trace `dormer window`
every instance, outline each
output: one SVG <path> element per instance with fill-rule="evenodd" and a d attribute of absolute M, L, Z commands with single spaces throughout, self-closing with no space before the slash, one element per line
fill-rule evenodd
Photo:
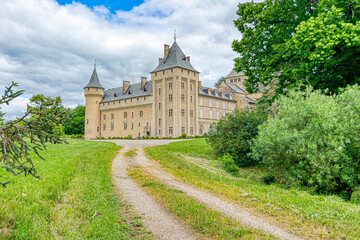
<path fill-rule="evenodd" d="M 114 97 L 117 97 L 117 95 L 118 94 L 114 93 Z"/>

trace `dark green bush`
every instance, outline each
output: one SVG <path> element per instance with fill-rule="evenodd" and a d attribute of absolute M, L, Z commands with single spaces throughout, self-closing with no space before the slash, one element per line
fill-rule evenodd
<path fill-rule="evenodd" d="M 264 122 L 266 118 L 266 114 L 261 111 L 249 111 L 251 110 L 240 111 L 236 109 L 233 113 L 227 114 L 225 118 L 223 118 L 217 122 L 212 124 L 210 130 L 206 139 L 217 156 L 221 156 L 228 154 L 232 156 L 237 166 L 242 167 L 250 166 L 256 164 L 256 162 L 249 153 L 251 152 L 250 145 L 251 141 L 258 133 L 258 126 Z"/>
<path fill-rule="evenodd" d="M 266 175 L 262 177 L 262 181 L 266 184 L 268 184 L 268 185 L 275 182 L 275 177 L 271 174 L 267 174 L 269 175 Z"/>
<path fill-rule="evenodd" d="M 348 198 L 359 184 L 360 170 L 360 99 L 360 86 L 353 86 L 343 90 L 340 94 L 332 96 L 325 95 L 318 91 L 312 91 L 302 92 L 290 91 L 287 96 L 280 97 L 275 103 L 278 108 L 278 112 L 264 124 L 259 127 L 259 136 L 254 140 L 253 155 L 272 171 L 282 173 L 294 184 L 313 188 L 320 193 L 335 193 Z"/>
<path fill-rule="evenodd" d="M 225 155 L 218 159 L 218 162 L 219 160 L 221 166 L 228 172 L 232 174 L 237 174 L 239 171 L 239 167 L 236 165 L 232 156 L 228 154 L 225 154 Z"/>

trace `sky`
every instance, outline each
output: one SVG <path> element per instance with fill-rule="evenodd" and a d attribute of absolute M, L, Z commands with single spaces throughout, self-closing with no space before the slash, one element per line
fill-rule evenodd
<path fill-rule="evenodd" d="M 234 66 L 233 59 L 238 56 L 231 48 L 231 44 L 234 39 L 240 39 L 240 34 L 232 23 L 236 18 L 238 0 L 150 0 L 140 1 L 82 0 L 78 1 L 60 0 L 0 0 L 0 95 L 3 94 L 5 86 L 9 86 L 13 80 L 19 84 L 18 89 L 25 89 L 25 94 L 13 100 L 9 106 L 1 106 L 7 121 L 23 114 L 31 96 L 37 94 L 54 97 L 61 96 L 64 106 L 73 108 L 84 103 L 83 87 L 89 82 L 96 58 L 99 79 L 105 89 L 120 87 L 124 79 L 137 84 L 143 75 L 150 80 L 150 72 L 156 68 L 159 58 L 163 57 L 164 44 L 172 44 L 175 28 L 177 35 L 177 42 L 187 56 L 191 56 L 191 62 L 194 68 L 200 72 L 200 79 L 204 86 L 212 87 L 221 76 L 226 76 Z"/>

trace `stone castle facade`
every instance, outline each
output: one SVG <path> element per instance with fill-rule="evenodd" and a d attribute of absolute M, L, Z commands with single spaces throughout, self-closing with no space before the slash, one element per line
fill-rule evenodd
<path fill-rule="evenodd" d="M 151 81 L 142 76 L 140 83 L 132 84 L 128 81 L 123 81 L 123 86 L 106 90 L 101 86 L 95 67 L 89 82 L 84 88 L 85 100 L 85 139 L 93 139 L 99 137 L 125 137 L 131 134 L 133 138 L 146 136 L 155 137 L 178 137 L 184 133 L 188 136 L 202 135 L 209 130 L 211 123 L 218 120 L 227 113 L 231 112 L 236 108 L 240 109 L 251 108 L 258 96 L 247 94 L 242 83 L 245 77 L 232 71 L 221 84 L 218 88 L 214 89 L 202 86 L 199 77 L 199 72 L 190 64 L 190 57 L 183 53 L 175 40 L 172 46 L 164 45 L 164 57 L 159 59 L 158 65 L 151 73 Z"/>

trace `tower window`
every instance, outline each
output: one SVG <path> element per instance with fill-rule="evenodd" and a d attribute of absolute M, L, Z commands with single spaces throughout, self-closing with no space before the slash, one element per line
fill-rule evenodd
<path fill-rule="evenodd" d="M 183 94 L 181 94 L 181 101 L 185 101 L 185 95 Z"/>
<path fill-rule="evenodd" d="M 169 89 L 172 89 L 173 85 L 172 81 L 171 83 L 170 81 L 168 84 Z"/>
<path fill-rule="evenodd" d="M 114 129 L 114 124 L 111 124 L 111 131 L 115 130 Z"/>
<path fill-rule="evenodd" d="M 139 117 L 143 117 L 143 111 L 141 111 L 143 110 L 139 111 Z"/>
<path fill-rule="evenodd" d="M 192 95 L 191 97 L 190 95 L 190 101 L 192 104 L 193 99 Z"/>
<path fill-rule="evenodd" d="M 161 124 L 161 118 L 159 118 L 158 121 L 159 127 Z"/>
<path fill-rule="evenodd" d="M 185 133 L 185 127 L 183 125 L 181 128 L 181 132 L 184 133 Z"/>
<path fill-rule="evenodd" d="M 161 109 L 161 105 L 160 101 L 158 105 L 159 109 L 160 111 Z"/>
<path fill-rule="evenodd" d="M 173 101 L 173 94 L 169 94 L 169 101 Z"/>
<path fill-rule="evenodd" d="M 124 130 L 127 130 L 127 123 L 124 123 Z"/>
<path fill-rule="evenodd" d="M 161 95 L 161 88 L 159 88 L 158 91 L 158 95 Z"/>
<path fill-rule="evenodd" d="M 181 82 L 181 89 L 185 89 L 185 83 L 183 82 Z"/>
<path fill-rule="evenodd" d="M 190 84 L 190 91 L 194 90 L 193 89 L 193 84 Z"/>
<path fill-rule="evenodd" d="M 181 109 L 181 116 L 184 117 L 185 115 L 185 109 Z"/>
<path fill-rule="evenodd" d="M 106 131 L 106 124 L 103 124 L 103 131 Z"/>
<path fill-rule="evenodd" d="M 131 128 L 133 131 L 134 127 L 134 123 L 131 123 Z"/>
<path fill-rule="evenodd" d="M 173 126 L 169 126 L 169 134 L 173 134 Z"/>
<path fill-rule="evenodd" d="M 124 119 L 128 118 L 127 117 L 127 112 L 124 112 Z"/>
<path fill-rule="evenodd" d="M 169 116 L 173 116 L 173 109 L 169 109 Z"/>
<path fill-rule="evenodd" d="M 134 116 L 134 112 L 131 112 L 131 118 L 135 117 Z"/>
<path fill-rule="evenodd" d="M 97 127 L 97 132 L 99 132 L 99 127 Z"/>
<path fill-rule="evenodd" d="M 106 120 L 106 114 L 103 114 L 103 120 Z"/>
<path fill-rule="evenodd" d="M 193 117 L 194 113 L 194 111 L 192 110 L 190 110 L 190 117 Z"/>
<path fill-rule="evenodd" d="M 114 114 L 112 112 L 111 116 L 111 120 L 115 119 L 114 118 Z"/>

